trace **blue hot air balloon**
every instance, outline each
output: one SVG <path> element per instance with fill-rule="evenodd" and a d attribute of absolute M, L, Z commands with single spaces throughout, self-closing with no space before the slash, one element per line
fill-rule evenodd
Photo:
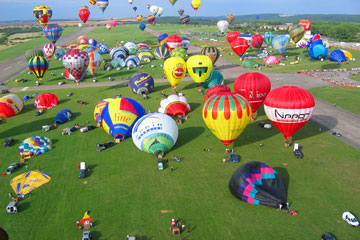
<path fill-rule="evenodd" d="M 271 44 L 274 49 L 281 55 L 283 55 L 285 52 L 287 48 L 289 42 L 289 38 L 285 35 L 278 35 L 272 39 L 272 44 Z"/>
<path fill-rule="evenodd" d="M 154 86 L 154 80 L 152 76 L 150 74 L 142 72 L 139 72 L 132 76 L 132 77 L 129 82 L 129 85 L 132 92 L 138 94 L 142 95 L 150 93 L 152 89 Z"/>
<path fill-rule="evenodd" d="M 50 42 L 54 43 L 55 44 L 57 40 L 61 37 L 62 33 L 62 27 L 60 25 L 56 24 L 48 24 L 43 28 L 43 32 L 46 38 L 50 40 Z"/>
<path fill-rule="evenodd" d="M 60 110 L 57 114 L 55 118 L 55 123 L 60 124 L 62 124 L 66 122 L 70 119 L 72 115 L 72 111 L 68 109 L 64 109 Z"/>
<path fill-rule="evenodd" d="M 89 39 L 88 42 L 88 44 L 94 47 L 97 45 L 97 41 L 94 39 Z"/>
<path fill-rule="evenodd" d="M 263 34 L 262 37 L 265 43 L 269 46 L 271 46 L 272 40 L 275 36 L 275 34 L 271 32 L 267 32 Z"/>
<path fill-rule="evenodd" d="M 310 45 L 308 53 L 309 53 L 309 55 L 312 59 L 316 59 L 321 60 L 326 59 L 328 54 L 328 50 L 325 46 L 325 44 L 323 44 L 321 39 L 320 39 L 313 41 Z"/>
<path fill-rule="evenodd" d="M 142 23 L 140 24 L 139 25 L 139 29 L 142 31 L 146 29 L 146 25 Z"/>
<path fill-rule="evenodd" d="M 167 42 L 168 34 L 164 33 L 158 36 L 158 41 L 160 45 L 165 44 Z"/>
<path fill-rule="evenodd" d="M 222 85 L 224 84 L 224 80 L 223 76 L 220 72 L 216 70 L 212 70 L 207 80 L 203 83 L 202 82 L 202 87 L 207 88 L 211 88 L 213 86 L 218 85 Z"/>
<path fill-rule="evenodd" d="M 329 58 L 330 61 L 339 62 L 344 62 L 346 61 L 346 57 L 343 51 L 337 49 L 335 50 L 334 50 L 330 53 Z"/>
<path fill-rule="evenodd" d="M 109 47 L 104 43 L 102 43 L 98 45 L 98 47 L 100 50 L 100 54 L 108 54 L 109 52 Z"/>
<path fill-rule="evenodd" d="M 183 37 L 182 38 L 181 46 L 179 47 L 182 47 L 186 50 L 188 50 L 189 46 L 190 48 L 191 43 L 189 38 Z"/>

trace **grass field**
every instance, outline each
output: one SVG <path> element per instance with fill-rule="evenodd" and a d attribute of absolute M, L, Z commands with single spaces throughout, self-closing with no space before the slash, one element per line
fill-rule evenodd
<path fill-rule="evenodd" d="M 360 74 L 355 74 L 351 76 L 351 79 L 358 81 L 360 81 Z"/>
<path fill-rule="evenodd" d="M 328 102 L 335 104 L 337 106 L 349 111 L 358 115 L 360 115 L 360 107 L 358 103 L 359 98 L 360 94 L 360 90 L 357 88 L 349 88 L 343 87 L 336 86 L 332 87 L 326 87 L 314 88 L 309 90 L 313 95 L 322 99 Z"/>
<path fill-rule="evenodd" d="M 94 105 L 100 100 L 118 94 L 138 100 L 147 111 L 157 111 L 160 100 L 160 90 L 170 95 L 169 83 L 157 84 L 147 100 L 130 92 L 127 87 L 119 86 L 95 88 L 73 89 L 74 96 L 66 97 L 67 90 L 51 91 L 59 97 L 60 104 L 38 116 L 34 116 L 33 100 L 27 102 L 23 111 L 0 125 L 0 143 L 6 138 L 14 138 L 17 142 L 14 146 L 2 149 L 0 168 L 4 171 L 9 164 L 19 160 L 17 148 L 20 142 L 28 136 L 43 135 L 53 140 L 55 149 L 27 161 L 28 169 L 34 170 L 41 165 L 41 170 L 51 175 L 52 181 L 33 191 L 32 196 L 20 201 L 18 215 L 7 215 L 4 208 L 0 214 L 0 225 L 9 232 L 11 239 L 81 239 L 81 233 L 74 223 L 83 216 L 85 210 L 90 210 L 90 215 L 94 220 L 93 233 L 96 239 L 121 239 L 130 233 L 149 239 L 173 239 L 168 230 L 171 218 L 181 218 L 185 224 L 191 226 L 191 234 L 182 233 L 181 238 L 196 239 L 319 239 L 322 233 L 331 232 L 341 239 L 357 239 L 358 231 L 341 220 L 343 211 L 357 211 L 360 207 L 358 151 L 326 132 L 319 132 L 318 127 L 309 123 L 293 136 L 293 141 L 302 145 L 303 159 L 295 158 L 291 148 L 283 148 L 283 138 L 277 129 L 266 130 L 257 126 L 258 121 L 268 121 L 261 106 L 256 120 L 250 123 L 233 145 L 235 152 L 241 156 L 241 163 L 222 163 L 225 147 L 208 130 L 201 117 L 202 99 L 194 83 L 184 82 L 177 89 L 186 95 L 192 108 L 188 121 L 179 126 L 179 137 L 175 146 L 165 157 L 176 155 L 183 159 L 180 163 L 169 161 L 175 170 L 166 169 L 162 172 L 158 171 L 154 157 L 137 149 L 130 139 L 102 152 L 96 152 L 96 144 L 110 141 L 111 137 L 99 128 L 86 133 L 75 132 L 69 136 L 61 136 L 61 129 L 85 121 L 95 124 L 93 118 Z M 248 161 L 264 161 L 278 172 L 286 185 L 291 208 L 299 211 L 297 216 L 286 215 L 268 207 L 250 205 L 242 202 L 231 195 L 228 189 L 228 182 L 233 172 L 240 166 Z M 57 112 L 65 107 L 71 109 L 74 115 L 71 121 L 49 132 L 41 132 L 41 125 L 52 123 Z M 10 179 L 26 171 L 24 167 L 10 175 L 0 177 L 0 204 L 4 207 L 9 201 L 7 194 L 12 191 L 9 185 Z M 91 175 L 80 181 L 76 164 L 84 160 L 91 170 Z M 84 106 L 76 103 L 80 99 L 88 103 Z M 209 145 L 213 149 L 209 152 L 201 151 Z M 22 92 L 18 95 L 29 95 L 34 92 Z M 167 213 L 160 212 L 167 209 Z"/>
<path fill-rule="evenodd" d="M 12 46 L 8 48 L 0 50 L 0 62 L 8 59 L 25 53 L 25 51 L 29 49 L 38 47 L 48 42 L 48 39 L 41 35 L 43 37 L 36 38 L 32 40 Z M 68 27 L 63 29 L 62 37 L 63 36 L 65 36 L 78 30 L 80 28 L 74 27 Z"/>

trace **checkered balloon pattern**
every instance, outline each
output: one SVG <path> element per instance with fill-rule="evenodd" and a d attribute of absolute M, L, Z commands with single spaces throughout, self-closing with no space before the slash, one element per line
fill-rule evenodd
<path fill-rule="evenodd" d="M 82 50 L 78 49 L 72 49 L 68 51 L 64 54 L 63 60 L 63 64 L 66 69 L 72 74 L 78 83 L 81 79 L 81 78 L 87 69 L 90 60 L 89 59 L 88 53 Z"/>

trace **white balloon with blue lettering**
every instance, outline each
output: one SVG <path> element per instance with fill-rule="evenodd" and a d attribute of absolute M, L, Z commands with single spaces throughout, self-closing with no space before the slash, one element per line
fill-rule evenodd
<path fill-rule="evenodd" d="M 169 116 L 163 113 L 151 113 L 144 116 L 138 120 L 133 128 L 132 133 L 132 138 L 134 143 L 136 147 L 142 151 L 156 155 L 164 154 L 170 150 L 175 144 L 177 140 L 178 136 L 178 127 L 175 121 Z"/>

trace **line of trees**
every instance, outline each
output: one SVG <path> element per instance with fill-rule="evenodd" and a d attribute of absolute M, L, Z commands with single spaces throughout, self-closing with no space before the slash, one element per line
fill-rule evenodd
<path fill-rule="evenodd" d="M 2 33 L 2 35 L 0 38 L 0 45 L 6 44 L 8 41 L 8 37 L 14 34 L 21 33 L 39 32 L 43 31 L 42 30 L 42 28 L 36 27 L 33 27 L 29 28 L 8 28 L 0 29 L 0 33 Z"/>

